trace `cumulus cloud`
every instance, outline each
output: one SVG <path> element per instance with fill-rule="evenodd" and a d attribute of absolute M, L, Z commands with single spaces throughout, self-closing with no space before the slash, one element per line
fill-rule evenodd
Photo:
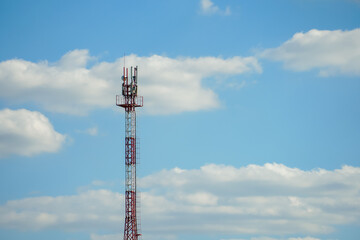
<path fill-rule="evenodd" d="M 360 169 L 348 166 L 332 171 L 321 169 L 306 171 L 294 168 L 290 168 L 280 164 L 251 165 L 240 168 L 211 164 L 198 169 L 191 170 L 175 169 L 162 171 L 141 180 L 142 187 L 152 189 L 152 194 L 143 193 L 143 219 L 148 221 L 152 228 L 166 231 L 166 229 L 160 229 L 165 219 L 173 219 L 172 231 L 188 231 L 233 234 L 325 234 L 334 230 L 333 226 L 355 222 L 359 224 L 360 210 L 360 198 L 359 191 Z M 210 203 L 201 200 L 204 193 L 208 194 Z M 146 216 L 158 216 L 152 219 L 154 227 Z"/>
<path fill-rule="evenodd" d="M 24 109 L 16 110 L 4 109 L 0 111 L 0 157 L 5 157 L 14 154 L 18 155 L 29 156 L 45 152 L 56 152 L 60 149 L 66 138 L 65 136 L 55 131 L 49 120 L 41 113 Z"/>
<path fill-rule="evenodd" d="M 350 31 L 334 30 L 336 31 L 320 30 L 313 29 L 305 33 L 297 33 L 289 40 L 280 46 L 276 48 L 266 50 L 260 54 L 261 57 L 276 61 L 280 61 L 284 63 L 285 68 L 296 71 L 318 70 L 321 76 L 340 75 L 351 75 L 360 76 L 360 29 L 358 28 Z"/>
<path fill-rule="evenodd" d="M 90 231 L 100 229 L 118 229 L 118 224 L 122 221 L 123 215 L 123 195 L 106 190 L 90 190 L 73 196 L 43 197 L 36 197 L 9 201 L 4 205 L 0 207 L 0 225 L 2 228 L 26 230 L 57 229 L 71 231 Z"/>
<path fill-rule="evenodd" d="M 226 16 L 231 15 L 231 11 L 229 6 L 227 6 L 225 10 L 222 10 L 217 6 L 210 0 L 201 0 L 200 2 L 201 12 L 202 14 L 209 15 L 217 14 L 224 15 Z"/>
<path fill-rule="evenodd" d="M 273 163 L 262 166 L 252 165 L 238 168 L 229 166 L 210 164 L 197 169 L 186 170 L 178 168 L 161 171 L 145 177 L 140 180 L 142 190 L 141 199 L 141 216 L 143 233 L 155 239 L 171 239 L 182 233 L 219 235 L 223 238 L 228 235 L 247 234 L 260 237 L 254 239 L 318 240 L 311 234 L 327 234 L 335 230 L 337 226 L 347 224 L 359 224 L 360 216 L 360 168 L 347 166 L 331 171 L 320 169 L 306 171 Z M 119 231 L 119 226 L 123 226 L 123 195 L 106 190 L 88 190 L 77 195 L 53 197 L 38 197 L 9 201 L 0 207 L 0 227 L 5 228 L 39 230 L 55 228 L 70 231 L 89 231 L 93 240 L 114 239 Z M 96 235 L 102 231 L 114 232 L 107 235 Z M 296 237 L 300 235 L 310 237 Z M 259 236 L 273 236 L 267 238 Z"/>
<path fill-rule="evenodd" d="M 14 59 L 0 62 L 0 83 L 2 87 L 0 91 L 0 98 L 10 103 L 34 103 L 49 111 L 79 115 L 87 114 L 91 110 L 97 108 L 107 108 L 115 105 L 115 95 L 121 93 L 121 82 L 123 57 L 113 62 L 100 62 L 90 67 L 86 67 L 92 58 L 87 50 L 75 50 L 65 54 L 57 63 L 40 62 L 36 63 L 20 59 Z M 226 59 L 214 57 L 184 58 L 172 58 L 155 55 L 148 57 L 142 57 L 134 55 L 126 56 L 127 65 L 139 66 L 139 93 L 143 95 L 145 100 L 146 112 L 152 114 L 168 114 L 211 109 L 219 107 L 219 99 L 214 91 L 202 85 L 203 79 L 223 75 L 223 78 L 248 72 L 261 72 L 261 68 L 255 57 L 234 57 Z"/>

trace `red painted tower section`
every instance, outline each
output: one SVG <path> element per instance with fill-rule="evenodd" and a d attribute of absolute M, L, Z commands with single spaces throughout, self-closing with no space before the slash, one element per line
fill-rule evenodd
<path fill-rule="evenodd" d="M 128 74 L 128 68 L 123 67 L 122 88 L 122 95 L 116 95 L 116 105 L 125 108 L 125 217 L 124 236 L 124 240 L 138 240 L 140 235 L 139 230 L 139 220 L 137 214 L 137 205 L 138 199 L 136 187 L 136 173 L 137 155 L 136 122 L 136 113 L 135 108 L 143 106 L 143 96 L 137 96 L 137 77 L 138 67 L 131 67 L 130 72 L 130 80 Z"/>

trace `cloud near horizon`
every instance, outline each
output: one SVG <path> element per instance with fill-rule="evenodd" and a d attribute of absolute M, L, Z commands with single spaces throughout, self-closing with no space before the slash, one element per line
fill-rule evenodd
<path fill-rule="evenodd" d="M 35 111 L 31 111 L 24 109 L 14 110 L 8 109 L 0 110 L 0 158 L 6 157 L 12 155 L 30 156 L 46 152 L 50 153 L 59 151 L 66 139 L 66 136 L 55 131 L 52 125 L 47 117 L 40 113 Z"/>
<path fill-rule="evenodd" d="M 84 115 L 95 108 L 107 108 L 115 106 L 115 94 L 121 94 L 121 81 L 123 62 L 123 57 L 113 62 L 100 62 L 90 67 L 86 67 L 92 58 L 87 50 L 74 50 L 65 54 L 58 62 L 50 64 L 46 61 L 36 63 L 20 59 L 14 59 L 0 62 L 0 83 L 2 87 L 0 91 L 0 98 L 5 100 L 9 104 L 33 103 L 48 111 L 76 115 Z M 144 96 L 146 108 L 144 111 L 149 114 L 173 114 L 190 111 L 197 111 L 218 108 L 220 104 L 216 92 L 202 85 L 203 79 L 223 75 L 224 78 L 250 72 L 260 73 L 262 70 L 256 58 L 252 57 L 234 57 L 226 59 L 216 57 L 182 58 L 172 58 L 156 55 L 148 57 L 142 57 L 135 55 L 128 55 L 126 59 L 127 66 L 139 66 L 139 93 Z"/>
<path fill-rule="evenodd" d="M 276 48 L 267 49 L 258 55 L 260 57 L 265 58 L 270 60 L 283 62 L 285 68 L 296 71 L 308 71 L 314 69 L 319 71 L 319 75 L 324 77 L 336 75 L 341 75 L 360 76 L 360 28 L 348 31 L 338 30 L 331 31 L 327 30 L 321 30 L 313 29 L 305 33 L 301 32 L 294 34 L 292 38 Z"/>
<path fill-rule="evenodd" d="M 281 164 L 272 163 L 263 165 L 250 165 L 238 168 L 231 166 L 210 164 L 197 169 L 186 170 L 178 168 L 163 170 L 140 179 L 141 192 L 141 217 L 143 233 L 154 239 L 171 239 L 184 232 L 196 234 L 215 234 L 224 237 L 228 235 L 247 234 L 262 236 L 285 236 L 289 239 L 317 239 L 312 237 L 298 238 L 294 237 L 330 233 L 343 224 L 360 224 L 360 168 L 348 166 L 333 170 L 316 169 L 308 171 L 288 167 Z M 76 195 L 52 197 L 44 196 L 9 201 L 0 206 L 0 227 L 6 229 L 36 230 L 45 229 L 59 229 L 67 231 L 85 231 L 92 235 L 92 239 L 111 239 L 118 234 L 119 226 L 123 226 L 123 195 L 109 190 L 87 190 Z M 103 231 L 108 231 L 111 235 L 97 235 Z"/>

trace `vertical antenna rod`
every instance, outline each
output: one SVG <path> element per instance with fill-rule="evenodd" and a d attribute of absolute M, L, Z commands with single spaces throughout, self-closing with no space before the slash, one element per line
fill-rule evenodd
<path fill-rule="evenodd" d="M 125 217 L 124 236 L 124 240 L 138 240 L 140 235 L 138 227 L 140 223 L 138 222 L 137 213 L 137 201 L 136 178 L 136 141 L 136 107 L 143 107 L 143 96 L 137 96 L 137 71 L 138 67 L 131 67 L 130 72 L 131 77 L 128 76 L 128 69 L 124 65 L 122 80 L 122 95 L 116 95 L 116 105 L 125 109 Z"/>

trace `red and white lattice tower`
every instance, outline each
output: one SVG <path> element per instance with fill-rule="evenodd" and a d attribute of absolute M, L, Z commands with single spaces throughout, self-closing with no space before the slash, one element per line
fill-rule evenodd
<path fill-rule="evenodd" d="M 136 125 L 136 113 L 135 108 L 143 106 L 143 96 L 137 96 L 137 67 L 131 67 L 130 74 L 130 80 L 128 74 L 128 68 L 123 67 L 123 72 L 122 95 L 116 95 L 116 105 L 125 108 L 125 217 L 124 236 L 124 240 L 137 240 L 141 234 L 139 232 L 139 227 L 140 223 L 137 214 L 137 202 L 139 196 L 137 196 L 136 177 L 137 152 Z"/>

